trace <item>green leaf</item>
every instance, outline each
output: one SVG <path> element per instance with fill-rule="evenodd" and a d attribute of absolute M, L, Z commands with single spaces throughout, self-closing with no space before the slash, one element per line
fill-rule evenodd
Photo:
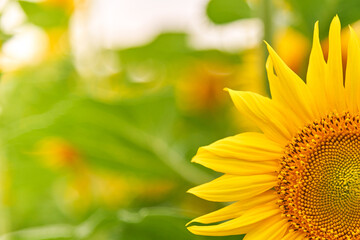
<path fill-rule="evenodd" d="M 198 170 L 175 149 L 168 142 L 174 141 L 168 136 L 174 126 L 174 122 L 178 113 L 174 107 L 175 103 L 171 92 L 166 91 L 134 100 L 124 101 L 113 105 L 109 105 L 97 102 L 87 100 L 81 101 L 77 104 L 66 114 L 64 118 L 60 118 L 55 125 L 57 133 L 69 139 L 82 149 L 86 154 L 88 159 L 97 165 L 104 166 L 108 168 L 135 174 L 137 176 L 173 179 L 177 176 L 191 183 L 199 183 L 209 180 L 208 176 Z M 163 113 L 167 113 L 165 118 Z"/>
<path fill-rule="evenodd" d="M 250 18 L 252 15 L 251 9 L 245 0 L 210 0 L 207 6 L 206 12 L 211 21 L 212 21 L 217 24 L 224 24 L 241 19 Z"/>
<path fill-rule="evenodd" d="M 65 11 L 65 9 L 57 7 L 45 5 L 43 4 L 25 1 L 19 1 L 20 5 L 24 11 L 29 21 L 30 22 L 38 26 L 43 28 L 48 29 L 61 26 L 65 26 L 68 24 L 69 16 Z"/>
<path fill-rule="evenodd" d="M 107 216 L 102 212 L 98 211 L 93 214 L 87 219 L 79 225 L 63 224 L 57 224 L 49 225 L 27 228 L 5 234 L 5 235 L 0 236 L 0 240 L 6 240 L 10 239 L 15 240 L 44 240 L 77 239 L 88 239 L 102 222 L 106 220 L 106 217 L 112 218 L 111 215 Z"/>
<path fill-rule="evenodd" d="M 5 33 L 0 29 L 0 47 L 7 41 L 10 39 L 11 39 L 12 35 Z"/>
<path fill-rule="evenodd" d="M 121 73 L 114 80 L 118 80 L 119 89 L 127 89 L 126 93 L 130 91 L 135 95 L 137 91 L 141 93 L 150 92 L 162 86 L 175 83 L 179 78 L 183 78 L 183 74 L 190 69 L 195 62 L 202 62 L 206 63 L 211 62 L 215 64 L 226 65 L 237 65 L 241 60 L 241 56 L 237 53 L 226 53 L 215 49 L 201 50 L 192 49 L 188 42 L 188 35 L 181 33 L 162 33 L 151 42 L 145 45 L 117 51 L 122 69 Z"/>
<path fill-rule="evenodd" d="M 164 33 L 161 34 L 149 44 L 143 46 L 131 48 L 119 51 L 120 56 L 124 63 L 126 64 L 130 62 L 137 61 L 141 58 L 150 59 L 158 59 L 164 61 L 176 61 L 179 57 L 183 58 L 187 54 L 191 52 L 191 50 L 187 44 L 187 35 L 183 33 Z"/>
<path fill-rule="evenodd" d="M 310 38 L 312 37 L 314 25 L 316 21 L 320 21 L 320 38 L 326 38 L 328 34 L 330 23 L 335 15 L 338 14 L 340 18 L 343 28 L 350 24 L 360 19 L 359 13 L 360 11 L 360 1 L 354 0 L 340 0 L 336 1 L 332 0 L 286 0 L 288 4 L 292 7 L 294 16 L 294 26 Z"/>
<path fill-rule="evenodd" d="M 190 47 L 188 41 L 188 35 L 184 33 L 162 33 L 156 37 L 153 41 L 145 45 L 137 47 L 127 49 L 119 50 L 118 53 L 123 65 L 127 65 L 140 62 L 147 61 L 154 61 L 164 63 L 166 64 L 179 63 L 190 60 L 194 57 L 201 59 L 208 60 L 215 60 L 219 61 L 219 59 L 224 62 L 233 63 L 238 63 L 239 59 L 239 54 L 231 54 L 212 49 L 198 51 Z"/>
<path fill-rule="evenodd" d="M 210 179 L 207 175 L 200 171 L 171 144 L 174 140 L 171 136 L 178 113 L 175 104 L 174 96 L 172 91 L 159 92 L 136 99 L 124 100 L 116 104 L 109 104 L 95 101 L 86 97 L 74 96 L 72 89 L 67 87 L 71 71 L 67 73 L 63 70 L 61 75 L 55 69 L 42 66 L 41 70 L 26 72 L 22 77 L 28 81 L 15 80 L 7 82 L 11 85 L 16 83 L 12 90 L 3 94 L 4 101 L 3 106 L 5 113 L 0 122 L 0 127 L 4 128 L 3 135 L 4 142 L 9 146 L 17 146 L 11 149 L 15 151 L 32 152 L 37 142 L 49 136 L 61 137 L 72 143 L 84 155 L 86 160 L 95 167 L 104 168 L 124 174 L 145 178 L 166 179 L 178 180 L 182 178 L 186 182 L 199 184 Z M 14 105 L 19 106 L 13 109 Z"/>

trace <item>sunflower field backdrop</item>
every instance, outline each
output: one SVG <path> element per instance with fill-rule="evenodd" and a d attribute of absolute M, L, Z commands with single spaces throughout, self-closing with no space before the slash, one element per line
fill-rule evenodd
<path fill-rule="evenodd" d="M 137 27 L 131 19 L 119 21 L 112 14 L 142 10 L 155 19 L 159 7 L 166 13 L 166 7 L 177 2 L 160 0 L 143 1 L 107 0 L 52 0 L 34 1 L 0 0 L 0 68 L 1 72 L 0 93 L 0 239 L 122 239 L 126 240 L 211 239 L 227 240 L 242 239 L 238 236 L 210 237 L 192 235 L 184 225 L 195 217 L 215 210 L 224 205 L 202 200 L 185 192 L 190 188 L 221 175 L 191 162 L 198 148 L 225 137 L 249 130 L 258 131 L 252 124 L 237 113 L 223 87 L 228 87 L 239 90 L 253 91 L 265 95 L 269 93 L 265 75 L 265 62 L 267 55 L 262 39 L 269 42 L 289 66 L 300 76 L 304 76 L 309 56 L 314 23 L 319 19 L 321 43 L 326 57 L 328 29 L 332 18 L 338 13 L 343 27 L 350 24 L 360 33 L 360 2 L 356 0 L 197 0 L 201 6 L 198 16 L 208 30 L 201 37 L 210 41 L 195 41 L 194 32 L 164 27 L 147 41 L 139 43 L 129 37 L 133 32 L 140 33 L 149 30 Z M 107 28 L 114 33 L 119 26 L 128 26 L 129 35 L 125 33 L 110 42 L 103 37 L 104 31 L 90 31 L 89 23 L 94 15 L 102 21 L 96 22 L 98 30 Z M 104 3 L 113 7 L 111 12 L 99 11 Z M 136 43 L 131 45 L 115 44 L 118 39 Z M 347 39 L 350 35 L 345 27 L 341 37 Z M 96 39 L 104 39 L 102 44 L 97 44 Z M 343 45 L 344 57 L 348 46 Z M 238 38 L 242 43 L 231 43 Z"/>

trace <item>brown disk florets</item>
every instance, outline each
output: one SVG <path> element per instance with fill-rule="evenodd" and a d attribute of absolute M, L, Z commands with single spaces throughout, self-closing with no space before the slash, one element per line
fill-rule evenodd
<path fill-rule="evenodd" d="M 285 148 L 285 153 L 281 161 L 281 168 L 279 172 L 279 181 L 277 189 L 280 198 L 279 204 L 284 214 L 289 220 L 293 229 L 304 232 L 309 239 L 333 240 L 360 239 L 360 116 L 346 113 L 342 115 L 332 114 L 303 128 Z"/>

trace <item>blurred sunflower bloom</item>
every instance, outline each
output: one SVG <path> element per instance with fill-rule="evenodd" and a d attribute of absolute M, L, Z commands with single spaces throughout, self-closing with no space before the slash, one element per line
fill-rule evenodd
<path fill-rule="evenodd" d="M 45 32 L 47 37 L 48 43 L 46 55 L 46 59 L 49 59 L 56 58 L 63 55 L 68 52 L 70 47 L 68 39 L 68 33 L 67 29 L 58 27 L 60 28 L 58 28 L 50 29 Z"/>
<path fill-rule="evenodd" d="M 296 73 L 300 74 L 305 66 L 305 60 L 307 59 L 310 48 L 310 43 L 308 39 L 303 35 L 297 31 L 291 28 L 287 28 L 278 32 L 275 36 L 274 43 L 274 47 L 278 54 L 289 67 L 292 70 Z"/>
<path fill-rule="evenodd" d="M 99 205 L 104 206 L 110 209 L 115 209 L 129 205 L 135 199 L 141 199 L 147 201 L 156 201 L 165 197 L 174 187 L 174 183 L 170 181 L 148 180 L 147 181 L 133 177 L 126 176 L 107 171 L 100 171 L 92 169 L 85 161 L 77 148 L 64 139 L 55 137 L 44 139 L 38 143 L 34 154 L 40 156 L 41 162 L 47 167 L 54 170 L 61 170 L 67 173 L 66 181 L 57 185 L 57 189 L 60 196 L 60 203 L 65 206 L 65 210 L 78 213 L 85 212 L 95 205 Z"/>
<path fill-rule="evenodd" d="M 227 86 L 236 87 L 253 91 L 260 93 L 266 92 L 261 83 L 262 76 L 258 69 L 258 65 L 261 61 L 258 52 L 261 49 L 251 49 L 241 54 L 241 64 L 233 65 L 224 63 L 207 61 L 194 61 L 191 65 L 185 72 L 184 77 L 176 83 L 176 89 L 178 105 L 181 109 L 192 112 L 201 112 L 212 111 L 224 105 L 226 95 L 222 89 Z"/>
<path fill-rule="evenodd" d="M 43 163 L 50 168 L 57 169 L 66 168 L 70 168 L 74 169 L 83 168 L 83 164 L 79 153 L 75 147 L 65 140 L 61 138 L 51 137 L 53 138 L 47 138 L 39 142 L 36 147 L 35 154 L 40 156 Z"/>
<path fill-rule="evenodd" d="M 209 201 L 234 202 L 219 210 L 197 218 L 189 223 L 197 222 L 208 225 L 197 226 L 192 224 L 187 228 L 193 233 L 203 235 L 229 235 L 246 234 L 245 240 L 261 239 L 265 240 L 316 239 L 360 239 L 360 197 L 359 193 L 360 181 L 360 99 L 358 95 L 360 88 L 360 67 L 360 43 L 355 33 L 350 27 L 350 32 L 345 79 L 343 73 L 341 49 L 340 22 L 337 16 L 331 22 L 329 37 L 329 52 L 328 61 L 324 60 L 319 39 L 318 24 L 315 24 L 313 42 L 307 74 L 307 85 L 286 65 L 272 48 L 268 46 L 270 56 L 267 62 L 267 70 L 272 96 L 272 100 L 254 93 L 229 90 L 230 95 L 239 111 L 253 120 L 264 133 L 244 133 L 218 141 L 208 146 L 200 148 L 193 161 L 225 174 L 217 179 L 189 190 L 189 192 Z"/>
<path fill-rule="evenodd" d="M 204 111 L 209 111 L 215 109 L 224 103 L 224 94 L 222 90 L 233 74 L 233 72 L 229 66 L 222 64 L 207 62 L 194 62 L 194 63 L 185 74 L 184 78 L 177 82 L 177 87 L 176 85 L 178 103 L 180 108 L 191 112 Z"/>
<path fill-rule="evenodd" d="M 46 56 L 46 59 L 56 58 L 63 55 L 68 53 L 70 51 L 69 34 L 69 24 L 68 22 L 75 10 L 82 8 L 86 6 L 87 0 L 47 0 L 38 4 L 49 8 L 53 8 L 58 9 L 64 13 L 63 20 L 64 24 L 60 24 L 49 28 L 44 29 L 48 39 L 48 44 Z"/>
<path fill-rule="evenodd" d="M 86 0 L 46 0 L 43 2 L 40 3 L 42 4 L 50 7 L 54 7 L 61 8 L 68 12 L 69 14 L 73 12 L 76 6 L 84 2 Z"/>

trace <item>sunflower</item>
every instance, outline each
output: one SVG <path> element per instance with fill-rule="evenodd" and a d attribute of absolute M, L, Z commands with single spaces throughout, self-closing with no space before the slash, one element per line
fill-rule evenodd
<path fill-rule="evenodd" d="M 328 58 L 325 62 L 319 39 L 318 23 L 315 24 L 313 42 L 305 84 L 280 58 L 270 46 L 268 46 L 269 56 L 266 66 L 271 91 L 272 99 L 250 92 L 228 90 L 238 110 L 258 125 L 262 133 L 247 132 L 220 140 L 208 146 L 200 148 L 192 161 L 224 174 L 211 182 L 192 188 L 189 192 L 206 200 L 232 203 L 223 208 L 195 219 L 189 223 L 188 228 L 193 234 L 218 236 L 246 234 L 244 240 L 277 240 L 312 239 L 331 240 L 360 239 L 360 94 L 356 94 L 360 91 L 360 44 L 355 32 L 350 28 L 351 35 L 349 40 L 346 69 L 343 74 L 340 31 L 341 25 L 337 15 L 330 24 Z"/>

